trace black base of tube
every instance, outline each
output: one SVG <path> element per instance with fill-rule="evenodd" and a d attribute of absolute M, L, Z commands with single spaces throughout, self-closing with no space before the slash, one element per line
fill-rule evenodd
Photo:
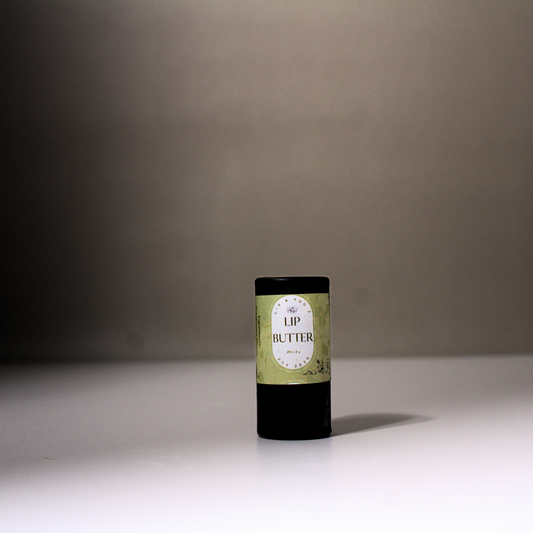
<path fill-rule="evenodd" d="M 331 381 L 309 384 L 273 385 L 257 384 L 257 433 L 262 438 L 282 440 L 303 440 L 325 438 L 331 434 Z"/>

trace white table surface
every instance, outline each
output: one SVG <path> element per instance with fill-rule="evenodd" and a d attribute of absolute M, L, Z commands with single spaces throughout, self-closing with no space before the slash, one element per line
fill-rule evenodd
<path fill-rule="evenodd" d="M 0 369 L 0 529 L 1 533 L 122 532 L 290 531 L 409 532 L 533 532 L 533 355 L 386 360 L 333 360 L 333 436 L 324 440 L 283 442 L 259 439 L 255 432 L 255 370 L 253 361 L 162 362 L 5 367 Z"/>

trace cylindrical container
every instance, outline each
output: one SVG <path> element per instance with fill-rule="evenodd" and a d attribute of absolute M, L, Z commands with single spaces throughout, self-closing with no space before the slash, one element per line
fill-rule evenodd
<path fill-rule="evenodd" d="M 259 436 L 272 439 L 295 440 L 322 438 L 331 434 L 331 389 L 329 295 L 329 279 L 325 277 L 296 277 L 274 278 L 264 277 L 255 280 L 256 306 L 257 428 Z"/>

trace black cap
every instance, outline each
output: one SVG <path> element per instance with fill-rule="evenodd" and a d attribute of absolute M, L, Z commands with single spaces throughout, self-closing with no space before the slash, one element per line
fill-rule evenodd
<path fill-rule="evenodd" d="M 329 293 L 329 286 L 330 282 L 329 278 L 320 276 L 306 276 L 302 277 L 263 277 L 255 279 L 255 295 L 298 294 Z"/>

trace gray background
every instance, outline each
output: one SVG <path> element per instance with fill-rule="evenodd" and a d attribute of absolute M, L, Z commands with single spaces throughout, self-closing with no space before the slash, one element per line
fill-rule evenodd
<path fill-rule="evenodd" d="M 332 283 L 333 355 L 344 357 L 532 352 L 533 157 L 533 3 L 528 1 L 418 0 L 228 0 L 224 1 L 86 0 L 6 0 L 0 9 L 3 53 L 2 126 L 7 133 L 2 200 L 4 221 L 3 355 L 10 358 L 253 356 L 253 279 L 263 275 L 328 275 Z"/>

